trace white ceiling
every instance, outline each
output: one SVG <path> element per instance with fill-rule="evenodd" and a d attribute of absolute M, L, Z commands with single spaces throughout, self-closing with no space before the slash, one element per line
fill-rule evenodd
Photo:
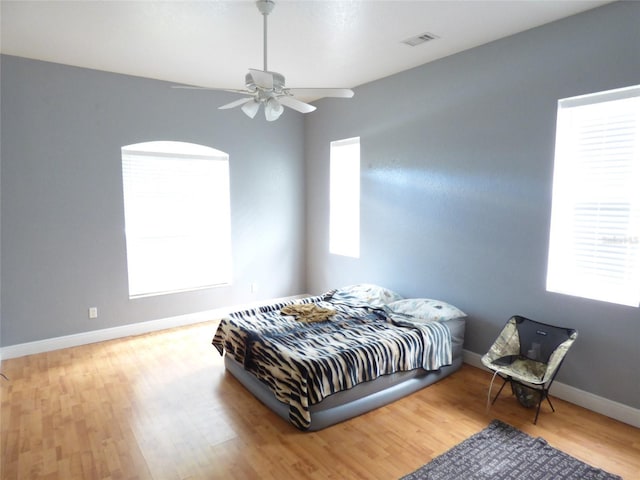
<path fill-rule="evenodd" d="M 248 68 L 262 69 L 262 18 L 253 1 L 238 0 L 226 1 L 94 1 L 13 1 L 1 0 L 1 52 L 6 54 L 101 70 L 194 85 L 223 88 L 242 88 Z M 611 1 L 545 0 L 472 1 L 276 0 L 275 10 L 268 18 L 268 69 L 284 73 L 288 87 L 354 87 L 522 31 L 605 4 Z M 439 39 L 414 47 L 406 46 L 401 41 L 426 32 L 438 35 Z"/>

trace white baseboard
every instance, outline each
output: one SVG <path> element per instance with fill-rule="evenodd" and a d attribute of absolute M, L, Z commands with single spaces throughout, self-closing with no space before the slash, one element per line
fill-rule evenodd
<path fill-rule="evenodd" d="M 640 429 L 640 410 L 618 402 L 610 400 L 556 381 L 553 384 L 551 389 L 553 396 L 630 425 Z M 463 356 L 464 362 L 475 367 L 487 370 L 481 362 L 481 355 L 465 350 L 464 349 Z"/>
<path fill-rule="evenodd" d="M 8 346 L 0 348 L 0 356 L 2 360 L 46 352 L 77 346 L 136 335 L 218 319 L 232 312 L 252 308 L 269 303 L 304 297 L 308 295 L 299 295 L 278 299 L 216 309 L 132 324 L 41 340 Z"/>

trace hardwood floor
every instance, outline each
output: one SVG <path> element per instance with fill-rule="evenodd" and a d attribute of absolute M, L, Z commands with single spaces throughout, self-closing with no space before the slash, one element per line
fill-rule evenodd
<path fill-rule="evenodd" d="M 1 380 L 1 479 L 6 480 L 21 479 L 294 479 L 398 479 L 485 427 L 495 417 L 535 436 L 543 436 L 550 444 L 586 462 L 631 480 L 640 478 L 640 430 L 554 398 L 555 414 L 545 404 L 537 426 L 532 425 L 533 411 L 521 407 L 511 395 L 503 395 L 489 412 L 485 410 L 490 374 L 467 365 L 451 377 L 392 404 L 346 422 L 315 433 L 300 432 L 270 412 L 225 371 L 221 358 L 210 343 L 217 323 L 209 322 L 177 329 L 2 361 L 2 370 L 11 381 Z"/>

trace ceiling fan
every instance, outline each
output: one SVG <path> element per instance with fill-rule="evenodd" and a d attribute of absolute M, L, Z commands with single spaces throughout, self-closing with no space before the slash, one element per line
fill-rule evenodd
<path fill-rule="evenodd" d="M 316 107 L 295 98 L 296 95 L 323 97 L 352 98 L 354 93 L 351 89 L 333 88 L 289 88 L 285 86 L 285 77 L 280 73 L 269 71 L 267 67 L 267 18 L 275 6 L 274 0 L 256 0 L 256 5 L 259 11 L 263 16 L 263 70 L 250 69 L 245 78 L 245 89 L 221 89 L 229 92 L 240 93 L 248 96 L 218 107 L 220 109 L 229 109 L 240 106 L 243 112 L 252 119 L 263 104 L 266 121 L 273 121 L 279 118 L 284 110 L 284 106 L 302 113 L 308 113 L 314 111 Z M 177 86 L 177 88 L 190 88 L 203 89 L 203 87 Z"/>

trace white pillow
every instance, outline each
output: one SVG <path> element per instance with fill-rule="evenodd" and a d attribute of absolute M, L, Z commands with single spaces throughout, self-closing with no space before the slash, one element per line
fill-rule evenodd
<path fill-rule="evenodd" d="M 331 299 L 354 305 L 382 306 L 394 302 L 403 298 L 401 295 L 387 288 L 372 284 L 356 284 L 337 289 Z"/>
<path fill-rule="evenodd" d="M 397 314 L 408 317 L 406 320 L 417 322 L 439 321 L 443 321 L 461 317 L 466 317 L 466 314 L 454 306 L 439 300 L 420 298 L 404 299 L 390 303 L 385 306 L 386 313 Z"/>

